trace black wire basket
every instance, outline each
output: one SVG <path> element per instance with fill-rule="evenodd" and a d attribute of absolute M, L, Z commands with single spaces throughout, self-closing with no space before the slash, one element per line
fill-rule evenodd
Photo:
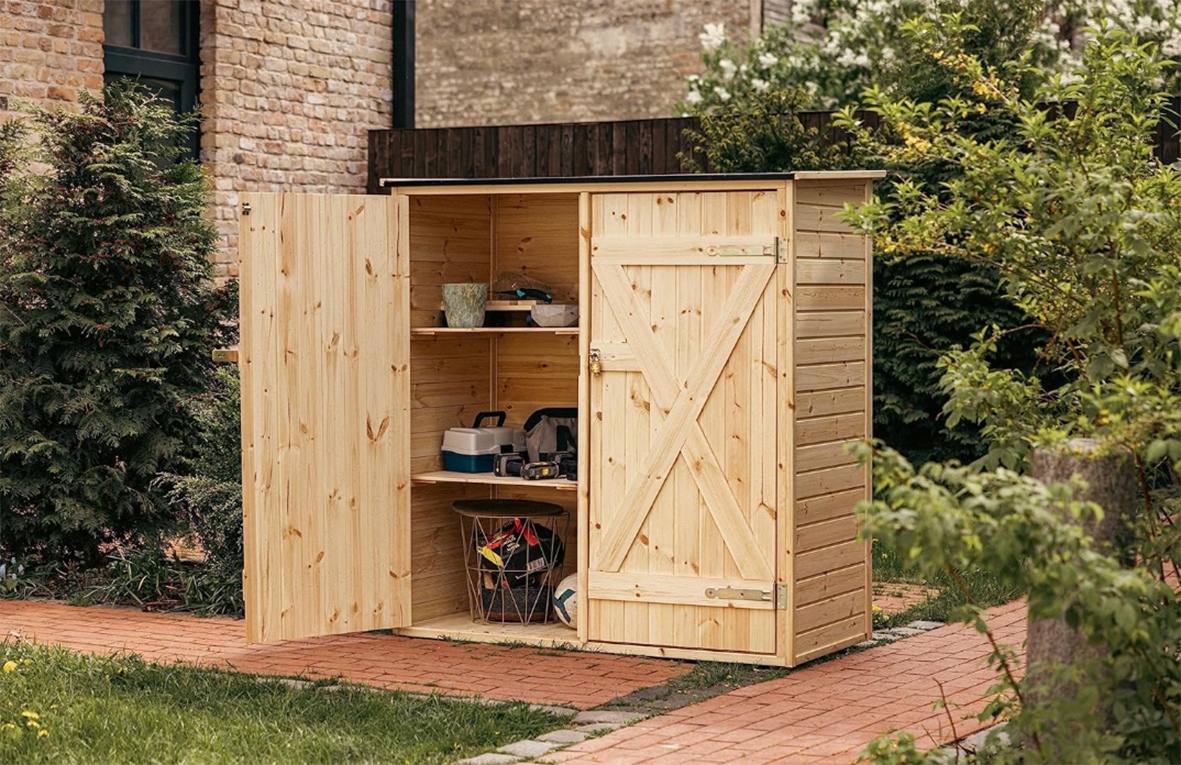
<path fill-rule="evenodd" d="M 565 552 L 564 540 L 569 524 L 569 513 L 559 505 L 529 500 L 460 500 L 452 505 L 460 517 L 468 584 L 469 606 L 473 620 L 488 623 L 548 623 L 553 619 L 552 606 L 553 589 L 563 576 Z"/>

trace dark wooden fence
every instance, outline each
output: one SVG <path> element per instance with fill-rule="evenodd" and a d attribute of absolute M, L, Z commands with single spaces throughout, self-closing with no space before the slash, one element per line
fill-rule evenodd
<path fill-rule="evenodd" d="M 379 178 L 506 178 L 686 174 L 679 155 L 691 153 L 694 147 L 685 130 L 697 127 L 697 121 L 689 117 L 608 122 L 415 129 L 378 130 L 369 132 L 368 163 L 368 188 L 371 193 L 378 191 Z M 1181 154 L 1176 125 L 1181 109 L 1181 96 L 1171 98 L 1167 116 L 1156 136 L 1157 155 L 1165 162 L 1177 161 Z M 818 129 L 831 143 L 843 140 L 841 132 L 831 126 L 832 112 L 808 112 L 799 114 L 805 127 Z M 872 127 L 878 123 L 875 114 L 861 113 L 861 118 Z"/>
<path fill-rule="evenodd" d="M 604 122 L 369 131 L 369 191 L 375 191 L 379 178 L 457 178 L 570 177 L 605 175 L 652 175 L 684 172 L 677 154 L 693 149 L 685 131 L 697 123 L 692 117 Z"/>

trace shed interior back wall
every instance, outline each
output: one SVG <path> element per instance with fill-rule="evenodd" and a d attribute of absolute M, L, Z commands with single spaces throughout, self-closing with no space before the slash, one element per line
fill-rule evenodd
<path fill-rule="evenodd" d="M 576 302 L 578 289 L 578 196 L 573 194 L 504 194 L 500 195 L 411 195 L 409 199 L 412 328 L 442 327 L 441 284 L 453 282 L 491 282 L 504 270 L 536 278 L 553 288 L 556 302 Z M 480 411 L 505 410 L 510 425 L 521 425 L 534 410 L 544 407 L 577 405 L 578 336 L 542 333 L 497 335 L 471 334 L 413 335 L 411 349 L 412 475 L 441 470 L 440 448 L 447 428 L 470 426 Z M 468 610 L 463 545 L 452 501 L 463 498 L 528 498 L 560 503 L 572 513 L 567 535 L 566 572 L 573 573 L 577 556 L 575 492 L 545 488 L 495 488 L 477 485 L 412 484 L 412 615 L 416 624 Z"/>

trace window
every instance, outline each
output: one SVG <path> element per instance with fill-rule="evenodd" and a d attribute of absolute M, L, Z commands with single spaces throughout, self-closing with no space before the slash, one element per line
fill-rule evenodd
<path fill-rule="evenodd" d="M 179 113 L 191 110 L 197 104 L 199 72 L 198 32 L 199 4 L 196 0 L 106 0 L 103 17 L 106 41 L 104 47 L 105 80 L 109 82 L 125 77 L 137 78 L 173 107 Z M 196 157 L 199 149 L 199 136 L 193 135 L 189 151 Z"/>

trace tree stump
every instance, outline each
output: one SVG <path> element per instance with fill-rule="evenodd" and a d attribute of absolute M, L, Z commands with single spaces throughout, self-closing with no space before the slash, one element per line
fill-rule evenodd
<path fill-rule="evenodd" d="M 1094 502 L 1105 511 L 1102 519 L 1088 518 L 1084 523 L 1068 514 L 1065 519 L 1072 523 L 1081 523 L 1083 530 L 1092 538 L 1094 550 L 1122 559 L 1125 566 L 1132 563 L 1128 556 L 1133 514 L 1138 506 L 1136 474 L 1131 453 L 1127 450 L 1100 455 L 1099 444 L 1095 439 L 1074 439 L 1057 447 L 1036 450 L 1033 460 L 1033 476 L 1044 484 L 1063 483 L 1078 475 L 1086 482 L 1085 490 L 1074 495 L 1076 500 Z M 1071 665 L 1102 657 L 1107 649 L 1101 645 L 1089 645 L 1085 635 L 1069 626 L 1063 618 L 1035 619 L 1029 614 L 1027 626 L 1025 702 L 1032 706 L 1073 698 L 1076 693 L 1075 684 L 1069 682 L 1049 683 L 1049 672 L 1038 672 L 1038 664 Z M 1106 717 L 1102 710 L 1096 710 L 1098 722 Z"/>

